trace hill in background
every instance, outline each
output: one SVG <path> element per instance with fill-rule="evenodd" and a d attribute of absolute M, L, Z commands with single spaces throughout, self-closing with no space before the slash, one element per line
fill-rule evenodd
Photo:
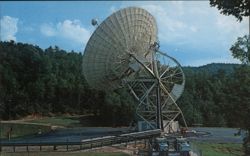
<path fill-rule="evenodd" d="M 183 67 L 183 71 L 186 73 L 190 71 L 195 72 L 207 72 L 211 74 L 215 74 L 219 71 L 224 71 L 228 74 L 233 73 L 234 69 L 240 67 L 240 64 L 236 64 L 224 63 L 209 63 L 211 64 L 204 65 L 197 67 L 185 66 Z"/>

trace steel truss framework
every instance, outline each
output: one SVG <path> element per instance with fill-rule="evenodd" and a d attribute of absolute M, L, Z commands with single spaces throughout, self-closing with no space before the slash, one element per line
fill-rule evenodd
<path fill-rule="evenodd" d="M 185 82 L 185 77 L 180 65 L 175 59 L 161 52 L 157 51 L 152 53 L 152 59 L 151 63 L 140 61 L 140 59 L 133 55 L 130 56 L 139 63 L 142 69 L 131 77 L 123 80 L 128 87 L 135 98 L 138 102 L 136 113 L 140 119 L 146 122 L 151 129 L 159 128 L 163 130 L 167 127 L 170 127 L 171 122 L 172 122 L 180 115 L 181 115 L 185 125 L 187 127 L 183 114 L 176 101 L 179 98 L 183 91 Z"/>

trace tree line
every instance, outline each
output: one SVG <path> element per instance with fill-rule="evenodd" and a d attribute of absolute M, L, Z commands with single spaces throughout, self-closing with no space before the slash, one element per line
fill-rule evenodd
<path fill-rule="evenodd" d="M 11 42 L 0 42 L 0 118 L 5 120 L 10 119 L 17 119 L 32 114 L 38 114 L 46 116 L 65 113 L 74 114 L 82 114 L 91 113 L 98 117 L 105 122 L 116 125 L 127 125 L 137 117 L 134 116 L 135 106 L 133 98 L 125 89 L 120 89 L 110 93 L 106 93 L 91 89 L 88 85 L 82 73 L 82 54 L 74 51 L 68 52 L 57 47 L 50 47 L 44 50 L 35 45 Z M 199 124 L 206 126 L 224 126 L 250 128 L 250 123 L 249 119 L 250 113 L 250 67 L 247 65 L 212 64 L 206 66 L 197 68 L 191 67 L 184 67 L 184 71 L 186 76 L 186 86 L 183 94 L 177 102 L 181 108 L 187 121 L 188 125 Z"/>
<path fill-rule="evenodd" d="M 50 47 L 44 50 L 35 45 L 32 45 L 24 43 L 16 43 L 13 41 L 8 42 L 0 42 L 0 118 L 5 120 L 16 119 L 33 114 L 38 114 L 46 116 L 50 116 L 54 114 L 61 114 L 65 113 L 74 114 L 81 114 L 92 113 L 98 116 L 106 122 L 112 122 L 128 124 L 129 118 L 133 118 L 132 112 L 133 106 L 128 98 L 122 98 L 129 95 L 124 90 L 120 90 L 109 94 L 94 90 L 89 87 L 82 73 L 82 59 L 83 55 L 81 53 L 72 51 L 68 52 L 57 47 Z M 109 119 L 113 118 L 116 120 L 110 121 Z"/>
<path fill-rule="evenodd" d="M 205 126 L 213 126 L 238 127 L 249 128 L 250 124 L 249 115 L 250 117 L 250 66 L 246 65 L 212 64 L 204 68 L 207 70 L 195 70 L 191 68 L 184 68 L 184 73 L 185 71 L 187 81 L 185 89 L 183 94 L 181 98 L 178 102 L 183 111 L 185 117 L 189 125 L 197 124 L 201 124 Z M 225 68 L 218 68 L 219 66 L 223 67 Z M 216 67 L 217 69 L 212 69 Z"/>

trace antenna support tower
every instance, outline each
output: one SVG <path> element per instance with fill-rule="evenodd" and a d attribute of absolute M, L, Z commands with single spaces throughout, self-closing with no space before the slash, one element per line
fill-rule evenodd
<path fill-rule="evenodd" d="M 99 25 L 96 20 L 92 20 L 92 25 L 97 25 L 96 29 L 90 38 L 85 48 L 83 59 L 83 70 L 86 80 L 92 88 L 109 92 L 122 87 L 127 87 L 137 102 L 136 108 L 136 112 L 139 122 L 144 123 L 148 129 L 154 129 L 158 128 L 164 131 L 170 131 L 171 123 L 180 115 L 182 116 L 185 126 L 187 127 L 183 114 L 176 102 L 183 92 L 185 84 L 185 76 L 180 64 L 172 57 L 159 50 L 160 46 L 158 40 L 157 34 L 158 32 L 155 18 L 148 12 L 142 8 L 134 7 L 129 7 L 117 11 L 109 16 L 102 22 Z"/>

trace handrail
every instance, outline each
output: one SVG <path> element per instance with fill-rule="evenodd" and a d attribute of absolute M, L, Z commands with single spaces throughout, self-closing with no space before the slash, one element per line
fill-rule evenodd
<path fill-rule="evenodd" d="M 161 130 L 160 129 L 156 129 L 154 130 L 143 131 L 139 132 L 127 133 L 115 136 L 108 136 L 93 138 L 89 139 L 85 139 L 77 142 L 67 141 L 69 140 L 58 142 L 60 141 L 48 142 L 41 142 L 43 141 L 37 142 L 31 142 L 33 141 L 27 142 L 0 142 L 0 152 L 2 149 L 2 147 L 11 146 L 14 148 L 14 153 L 15 151 L 15 147 L 26 146 L 28 151 L 28 146 L 40 146 L 40 150 L 41 150 L 41 146 L 59 146 L 66 145 L 68 151 L 68 145 L 81 145 L 79 146 L 86 145 L 91 145 L 83 148 L 86 149 L 90 149 L 94 147 L 99 147 L 117 144 L 126 143 L 133 141 L 145 139 L 148 139 L 154 137 L 160 136 L 161 132 Z"/>

